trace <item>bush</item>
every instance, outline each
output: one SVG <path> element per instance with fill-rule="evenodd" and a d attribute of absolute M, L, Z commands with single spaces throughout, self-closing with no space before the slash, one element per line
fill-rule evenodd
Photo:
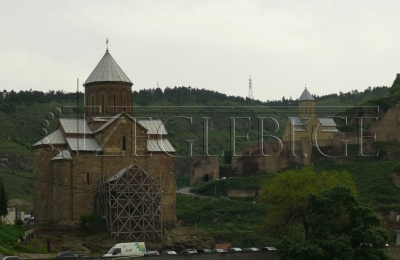
<path fill-rule="evenodd" d="M 398 163 L 392 168 L 392 172 L 399 173 L 400 173 L 400 162 Z"/>
<path fill-rule="evenodd" d="M 83 227 L 88 223 L 96 223 L 100 222 L 102 218 L 100 214 L 94 212 L 90 212 L 92 213 L 85 214 L 81 216 L 80 215 L 80 219 L 82 227 Z"/>
<path fill-rule="evenodd" d="M 23 225 L 23 221 L 20 219 L 18 219 L 15 224 L 21 226 Z"/>

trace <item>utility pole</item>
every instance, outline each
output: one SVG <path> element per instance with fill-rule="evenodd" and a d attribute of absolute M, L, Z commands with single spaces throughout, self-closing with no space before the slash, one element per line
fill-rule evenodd
<path fill-rule="evenodd" d="M 249 84 L 248 97 L 251 101 L 252 100 L 254 99 L 252 89 L 252 83 L 251 74 L 249 77 Z"/>

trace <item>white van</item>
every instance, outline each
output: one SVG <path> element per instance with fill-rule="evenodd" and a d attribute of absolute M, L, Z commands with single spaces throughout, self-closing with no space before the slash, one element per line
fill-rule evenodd
<path fill-rule="evenodd" d="M 109 250 L 107 254 L 103 255 L 103 257 L 142 257 L 146 251 L 145 243 L 143 242 L 132 242 L 130 243 L 122 243 L 116 244 Z"/>

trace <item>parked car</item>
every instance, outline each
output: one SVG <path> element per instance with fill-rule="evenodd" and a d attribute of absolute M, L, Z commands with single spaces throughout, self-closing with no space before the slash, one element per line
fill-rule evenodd
<path fill-rule="evenodd" d="M 197 251 L 194 249 L 187 249 L 180 251 L 179 254 L 197 254 Z"/>
<path fill-rule="evenodd" d="M 198 251 L 196 252 L 200 254 L 203 253 L 210 253 L 211 251 L 211 249 L 199 249 L 195 251 Z"/>
<path fill-rule="evenodd" d="M 211 249 L 211 253 L 220 253 L 225 252 L 223 249 Z"/>
<path fill-rule="evenodd" d="M 66 251 L 62 252 L 56 255 L 55 259 L 68 258 L 79 257 L 83 257 L 83 256 L 75 252 L 69 251 Z"/>
<path fill-rule="evenodd" d="M 259 251 L 260 249 L 253 247 L 249 248 L 243 248 L 243 251 Z"/>
<path fill-rule="evenodd" d="M 268 251 L 274 251 L 278 250 L 274 247 L 264 247 L 259 250 Z"/>
<path fill-rule="evenodd" d="M 158 251 L 146 251 L 144 254 L 144 256 L 153 256 L 160 255 Z"/>
<path fill-rule="evenodd" d="M 228 252 L 237 252 L 244 251 L 240 248 L 234 247 L 230 248 L 229 248 L 225 251 Z"/>
<path fill-rule="evenodd" d="M 171 250 L 166 250 L 162 252 L 161 255 L 173 255 L 177 254 L 175 251 Z"/>
<path fill-rule="evenodd" d="M 3 258 L 1 259 L 3 260 L 23 260 L 18 256 L 8 256 Z"/>

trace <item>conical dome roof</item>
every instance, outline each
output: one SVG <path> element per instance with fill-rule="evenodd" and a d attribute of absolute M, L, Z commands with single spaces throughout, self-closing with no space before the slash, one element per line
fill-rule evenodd
<path fill-rule="evenodd" d="M 299 99 L 299 101 L 304 101 L 309 100 L 313 101 L 315 100 L 308 90 L 305 88 Z"/>
<path fill-rule="evenodd" d="M 96 67 L 85 82 L 84 85 L 89 84 L 87 83 L 102 82 L 123 82 L 132 83 L 130 80 L 118 65 L 107 50 L 106 52 Z"/>

